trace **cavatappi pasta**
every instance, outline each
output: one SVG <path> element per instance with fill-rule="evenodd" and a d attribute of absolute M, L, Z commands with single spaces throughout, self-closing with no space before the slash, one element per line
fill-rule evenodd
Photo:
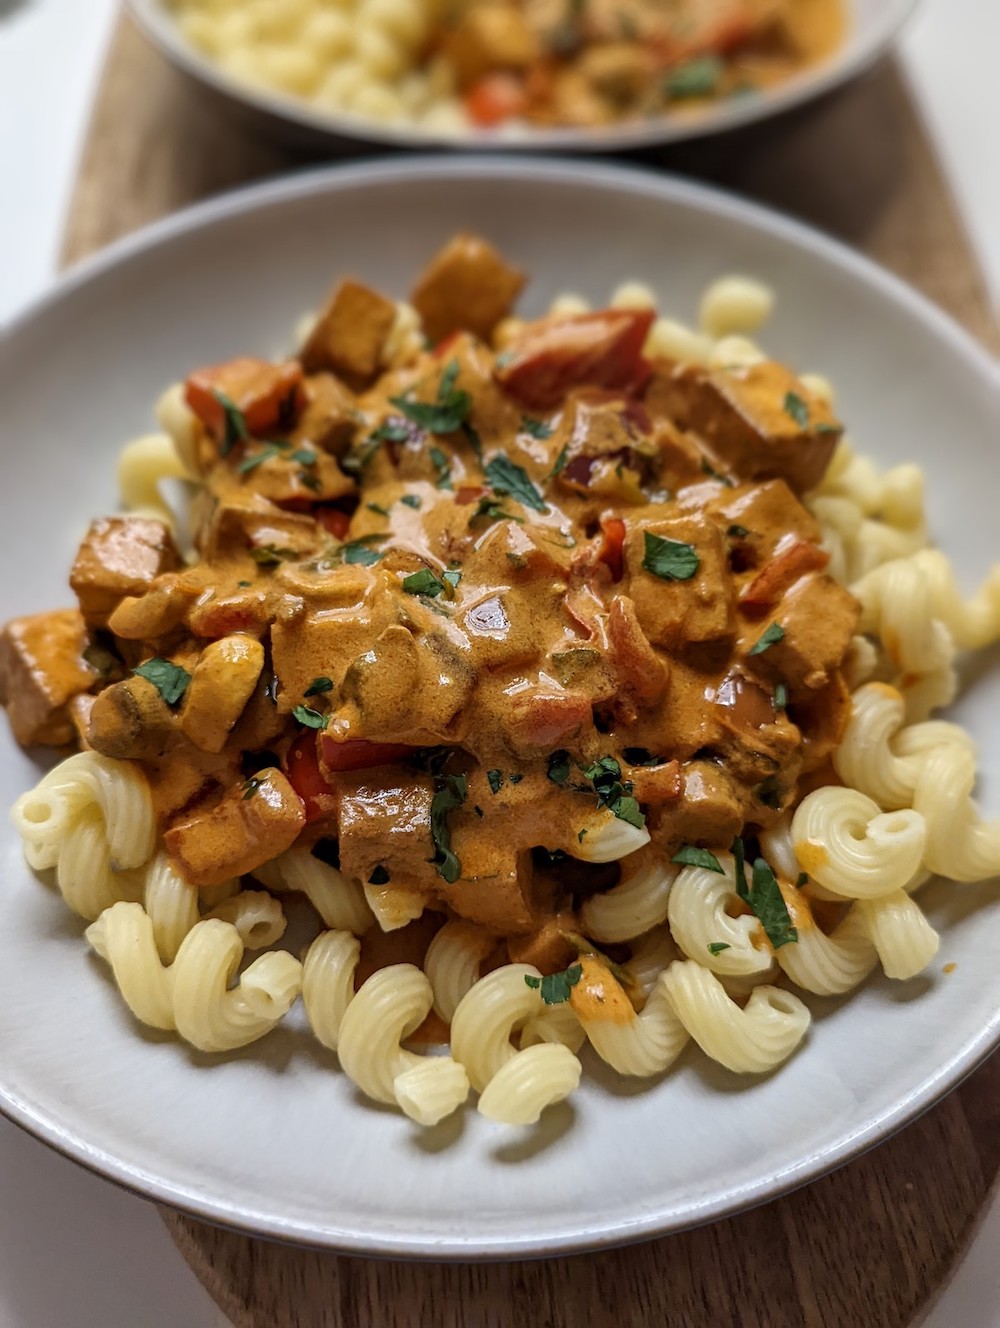
<path fill-rule="evenodd" d="M 319 111 L 331 111 L 384 124 L 410 124 L 438 134 L 499 127 L 518 133 L 530 127 L 572 126 L 589 128 L 671 114 L 691 115 L 714 103 L 756 95 L 828 57 L 841 42 L 845 25 L 843 0 L 674 0 L 667 5 L 649 0 L 441 0 L 166 0 L 184 37 L 235 82 L 302 100 Z"/>
<path fill-rule="evenodd" d="M 692 1044 L 735 1074 L 765 1074 L 790 1057 L 809 1031 L 808 995 L 841 996 L 877 969 L 898 980 L 925 970 L 940 943 L 914 895 L 932 873 L 974 881 L 1000 873 L 1000 824 L 984 822 L 972 800 L 976 750 L 963 728 L 928 715 L 956 694 L 956 655 L 1000 636 L 1000 572 L 965 601 L 944 556 L 928 547 L 920 471 L 905 465 L 881 475 L 842 438 L 829 382 L 773 363 L 752 339 L 771 310 L 772 293 L 746 277 L 725 277 L 705 292 L 696 329 L 659 313 L 651 290 L 629 281 L 597 312 L 569 293 L 535 322 L 512 313 L 522 277 L 482 240 L 461 235 L 433 260 L 404 304 L 348 280 L 303 324 L 298 352 L 280 365 L 246 358 L 196 372 L 157 404 L 161 432 L 126 447 L 119 474 L 126 514 L 93 523 L 70 576 L 79 607 L 9 622 L 0 637 L 0 687 L 19 741 L 80 747 L 19 799 L 13 813 L 31 867 L 49 872 L 136 1019 L 215 1055 L 252 1043 L 283 1022 L 301 995 L 307 1026 L 364 1094 L 432 1126 L 476 1094 L 484 1117 L 525 1126 L 574 1090 L 591 1053 L 622 1076 L 659 1076 Z M 312 914 L 313 937 L 299 959 L 284 940 L 289 900 Z M 191 510 L 177 522 L 159 486 L 183 478 Z"/>

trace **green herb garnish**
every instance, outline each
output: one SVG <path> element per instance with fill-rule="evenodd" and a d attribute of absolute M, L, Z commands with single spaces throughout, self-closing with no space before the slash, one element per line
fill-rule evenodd
<path fill-rule="evenodd" d="M 707 947 L 710 954 L 715 956 L 731 947 L 729 943 L 721 942 L 711 942 Z"/>
<path fill-rule="evenodd" d="M 637 801 L 632 795 L 632 784 L 621 782 L 621 768 L 619 762 L 612 757 L 602 757 L 590 765 L 579 767 L 586 778 L 593 784 L 599 803 L 612 812 L 615 817 L 639 828 L 645 828 L 645 819 Z"/>
<path fill-rule="evenodd" d="M 745 899 L 761 923 L 773 947 L 777 949 L 787 944 L 797 942 L 798 936 L 772 870 L 765 860 L 758 858 L 753 864 L 751 888 Z"/>
<path fill-rule="evenodd" d="M 281 455 L 288 445 L 281 442 L 269 442 L 258 452 L 243 459 L 237 467 L 238 473 L 245 475 L 263 463 Z"/>
<path fill-rule="evenodd" d="M 570 753 L 563 748 L 550 754 L 547 765 L 547 778 L 558 785 L 564 785 L 568 780 L 570 772 Z"/>
<path fill-rule="evenodd" d="M 773 645 L 783 641 L 786 632 L 780 623 L 772 623 L 764 632 L 755 644 L 748 651 L 748 656 L 755 656 L 763 653 Z"/>
<path fill-rule="evenodd" d="M 778 683 L 775 687 L 773 697 L 773 703 L 775 711 L 784 711 L 787 707 L 788 695 L 786 683 Z"/>
<path fill-rule="evenodd" d="M 566 1003 L 570 998 L 572 989 L 582 978 L 582 965 L 576 963 L 561 972 L 541 977 L 526 974 L 524 979 L 527 986 L 535 990 L 540 990 L 541 998 L 546 1005 Z"/>
<path fill-rule="evenodd" d="M 727 527 L 727 535 L 734 538 L 744 538 L 748 536 L 750 532 L 744 526 L 737 524 L 732 524 Z"/>
<path fill-rule="evenodd" d="M 331 679 L 325 676 L 320 676 L 313 679 L 309 686 L 305 691 L 303 695 L 307 698 L 314 695 L 318 695 L 327 693 L 333 690 L 334 685 Z"/>
<path fill-rule="evenodd" d="M 461 874 L 461 864 L 451 847 L 451 835 L 447 820 L 448 813 L 464 805 L 467 794 L 467 777 L 463 775 L 438 775 L 437 788 L 432 799 L 430 812 L 431 832 L 436 851 L 432 861 L 441 876 L 450 884 L 455 882 Z"/>
<path fill-rule="evenodd" d="M 472 403 L 472 398 L 468 392 L 455 389 L 454 384 L 460 368 L 457 360 L 453 360 L 446 366 L 439 383 L 436 401 L 432 403 L 417 402 L 409 396 L 390 398 L 390 403 L 420 427 L 436 434 L 448 434 L 457 431 L 467 419 Z"/>
<path fill-rule="evenodd" d="M 354 565 L 371 566 L 378 562 L 385 554 L 381 551 L 370 547 L 370 543 L 373 537 L 363 537 L 344 544 L 339 552 L 342 563 Z"/>
<path fill-rule="evenodd" d="M 675 864 L 690 866 L 706 869 L 721 874 L 725 873 L 717 857 L 709 850 L 692 845 L 683 845 L 674 855 L 671 860 Z"/>
<path fill-rule="evenodd" d="M 500 790 L 503 784 L 504 777 L 502 772 L 498 769 L 491 769 L 487 771 L 487 778 L 492 794 L 496 795 Z"/>
<path fill-rule="evenodd" d="M 700 563 L 699 556 L 691 544 L 661 537 L 645 530 L 644 535 L 644 554 L 641 567 L 660 578 L 671 581 L 685 581 L 691 579 L 699 569 Z"/>
<path fill-rule="evenodd" d="M 569 445 L 565 444 L 560 451 L 557 457 L 552 469 L 546 478 L 551 480 L 561 474 L 567 463 L 568 459 Z"/>
<path fill-rule="evenodd" d="M 506 494 L 536 511 L 543 513 L 547 512 L 548 508 L 540 493 L 524 469 L 511 461 L 508 457 L 501 455 L 493 458 L 486 466 L 484 474 L 491 487 L 498 493 Z"/>
<path fill-rule="evenodd" d="M 724 66 L 721 60 L 714 56 L 706 55 L 694 59 L 672 70 L 666 77 L 662 85 L 663 95 L 672 100 L 706 97 L 713 95 L 718 89 L 724 73 Z"/>
<path fill-rule="evenodd" d="M 390 516 L 390 510 L 374 502 L 370 502 L 366 504 L 367 510 L 387 518 Z"/>
<path fill-rule="evenodd" d="M 171 706 L 177 704 L 187 689 L 191 681 L 191 674 L 182 667 L 160 657 L 154 657 L 134 669 L 132 674 L 142 677 L 154 685 L 164 701 Z"/>
<path fill-rule="evenodd" d="M 440 449 L 432 446 L 429 450 L 429 456 L 437 474 L 436 488 L 451 490 L 453 486 L 451 475 L 451 467 L 446 454 Z"/>
<path fill-rule="evenodd" d="M 229 396 L 220 390 L 213 388 L 213 395 L 224 411 L 225 427 L 224 436 L 222 444 L 222 456 L 228 456 L 237 442 L 249 440 L 250 434 L 244 414 L 236 405 Z"/>
<path fill-rule="evenodd" d="M 545 440 L 552 436 L 554 430 L 547 422 L 523 415 L 520 428 L 534 438 L 540 440 Z"/>
<path fill-rule="evenodd" d="M 483 520 L 488 522 L 504 520 L 509 520 L 524 525 L 524 519 L 505 510 L 503 506 L 502 500 L 485 495 L 479 499 L 476 509 L 469 518 L 469 524 L 471 525 L 478 521 Z"/>
<path fill-rule="evenodd" d="M 249 554 L 255 563 L 261 566 L 275 565 L 285 560 L 293 559 L 297 556 L 294 550 L 269 544 L 254 546 L 249 549 Z"/>
<path fill-rule="evenodd" d="M 423 595 L 433 597 L 440 595 L 445 592 L 445 585 L 429 569 L 424 568 L 403 578 L 401 585 L 404 592 L 413 595 Z"/>
<path fill-rule="evenodd" d="M 303 705 L 298 705 L 293 708 L 292 713 L 297 722 L 305 727 L 318 730 L 324 730 L 327 726 L 330 717 L 314 709 Z"/>
<path fill-rule="evenodd" d="M 414 510 L 420 510 L 422 503 L 420 496 L 415 494 L 406 494 L 401 497 L 400 501 L 407 506 Z"/>
<path fill-rule="evenodd" d="M 242 786 L 243 790 L 242 800 L 248 800 L 254 796 L 261 785 L 264 781 L 257 777 L 251 777 L 246 780 Z"/>
<path fill-rule="evenodd" d="M 783 406 L 785 412 L 802 430 L 809 426 L 810 415 L 808 405 L 800 396 L 792 391 L 788 391 L 785 396 Z"/>

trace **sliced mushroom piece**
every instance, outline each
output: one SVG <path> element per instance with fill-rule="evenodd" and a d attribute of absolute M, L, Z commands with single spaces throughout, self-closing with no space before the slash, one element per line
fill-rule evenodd
<path fill-rule="evenodd" d="M 246 635 L 234 634 L 207 646 L 200 656 L 185 695 L 180 717 L 180 729 L 192 744 L 204 752 L 219 753 L 224 746 L 231 730 L 240 718 L 256 687 L 264 664 L 264 649 L 260 642 Z"/>

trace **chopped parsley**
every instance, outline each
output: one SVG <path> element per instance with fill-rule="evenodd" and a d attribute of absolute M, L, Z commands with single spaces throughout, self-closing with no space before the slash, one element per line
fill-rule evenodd
<path fill-rule="evenodd" d="M 691 98 L 707 97 L 717 92 L 724 72 L 724 66 L 721 60 L 715 56 L 705 55 L 691 60 L 677 67 L 666 76 L 662 85 L 663 95 L 672 100 L 681 100 Z"/>
<path fill-rule="evenodd" d="M 778 683 L 775 687 L 773 697 L 774 710 L 779 711 L 784 711 L 787 707 L 788 697 L 787 686 L 783 683 Z"/>
<path fill-rule="evenodd" d="M 317 454 L 314 450 L 302 449 L 300 448 L 291 453 L 290 459 L 304 466 L 316 466 L 318 458 Z"/>
<path fill-rule="evenodd" d="M 815 427 L 815 433 L 822 435 L 836 434 L 841 431 L 838 425 L 825 422 L 820 422 Z"/>
<path fill-rule="evenodd" d="M 522 772 L 516 772 L 508 774 L 508 780 L 513 785 L 519 784 L 523 780 L 524 776 Z"/>
<path fill-rule="evenodd" d="M 476 509 L 469 518 L 470 526 L 479 521 L 492 522 L 492 521 L 509 520 L 524 525 L 524 519 L 504 509 L 502 500 L 485 495 L 479 499 Z"/>
<path fill-rule="evenodd" d="M 415 494 L 406 494 L 401 497 L 400 501 L 407 506 L 414 510 L 420 510 L 422 503 L 420 496 Z"/>
<path fill-rule="evenodd" d="M 670 861 L 676 864 L 701 868 L 721 874 L 725 874 L 717 857 L 709 850 L 692 845 L 683 845 L 674 855 Z"/>
<path fill-rule="evenodd" d="M 487 771 L 487 778 L 492 794 L 496 795 L 500 790 L 503 784 L 504 778 L 502 771 L 498 769 L 491 769 Z"/>
<path fill-rule="evenodd" d="M 241 580 L 237 582 L 237 588 L 250 588 L 253 582 L 246 580 Z"/>
<path fill-rule="evenodd" d="M 305 471 L 301 471 L 296 477 L 299 483 L 308 489 L 317 494 L 321 492 L 322 488 L 322 483 L 318 477 Z"/>
<path fill-rule="evenodd" d="M 341 468 L 347 473 L 358 477 L 379 449 L 380 443 L 385 435 L 381 432 L 390 426 L 383 425 L 367 438 L 360 443 L 353 444 L 349 451 L 340 459 Z M 403 441 L 409 435 L 404 431 L 404 438 L 397 441 Z"/>
<path fill-rule="evenodd" d="M 749 657 L 761 654 L 784 639 L 785 631 L 782 625 L 778 623 L 772 623 L 764 632 L 748 652 Z"/>
<path fill-rule="evenodd" d="M 467 777 L 463 775 L 440 775 L 437 779 L 437 787 L 432 799 L 430 814 L 432 837 L 436 852 L 432 861 L 441 876 L 450 884 L 455 882 L 461 874 L 461 863 L 451 848 L 451 836 L 447 818 L 449 813 L 463 805 L 467 795 Z"/>
<path fill-rule="evenodd" d="M 795 883 L 797 889 L 801 889 L 808 884 L 809 878 L 807 872 L 800 872 Z"/>
<path fill-rule="evenodd" d="M 445 584 L 445 596 L 450 599 L 454 599 L 454 591 L 460 583 L 463 574 L 459 568 L 450 568 L 442 574 L 442 578 Z"/>
<path fill-rule="evenodd" d="M 714 956 L 715 956 L 731 947 L 729 943 L 721 942 L 713 942 L 708 944 L 707 948 L 709 953 Z"/>
<path fill-rule="evenodd" d="M 344 544 L 340 550 L 340 557 L 344 564 L 371 566 L 378 562 L 384 555 L 382 551 L 369 547 L 373 537 L 363 537 Z"/>
<path fill-rule="evenodd" d="M 325 676 L 319 676 L 314 678 L 304 693 L 304 697 L 323 694 L 332 691 L 334 685 L 331 679 Z"/>
<path fill-rule="evenodd" d="M 761 923 L 774 950 L 798 941 L 797 930 L 793 925 L 773 871 L 763 858 L 757 858 L 753 864 L 751 886 L 747 888 L 743 871 L 744 850 L 742 840 L 737 837 L 733 842 L 733 851 L 736 858 L 736 885 L 738 894 L 749 906 Z"/>
<path fill-rule="evenodd" d="M 524 469 L 513 462 L 507 456 L 501 455 L 492 459 L 485 467 L 484 474 L 491 487 L 498 493 L 506 494 L 536 511 L 543 513 L 548 512 L 548 506 Z"/>
<path fill-rule="evenodd" d="M 547 422 L 524 415 L 521 420 L 521 429 L 537 440 L 545 440 L 552 436 L 554 430 Z"/>
<path fill-rule="evenodd" d="M 578 963 L 570 966 L 562 972 L 541 977 L 526 974 L 524 978 L 526 985 L 535 990 L 540 990 L 541 998 L 546 1005 L 566 1003 L 570 998 L 572 989 L 582 978 L 582 966 Z"/>
<path fill-rule="evenodd" d="M 445 583 L 440 580 L 428 569 L 424 568 L 403 578 L 401 585 L 404 592 L 413 595 L 425 595 L 433 598 L 445 592 Z"/>
<path fill-rule="evenodd" d="M 389 402 L 420 427 L 436 434 L 450 434 L 460 429 L 467 419 L 472 403 L 472 398 L 468 392 L 456 389 L 454 385 L 460 369 L 458 361 L 453 359 L 446 367 L 441 377 L 435 402 L 429 403 L 417 402 L 409 395 L 391 398 Z"/>
<path fill-rule="evenodd" d="M 547 766 L 547 778 L 558 785 L 565 785 L 569 778 L 571 762 L 569 752 L 564 749 L 560 749 L 549 755 Z"/>
<path fill-rule="evenodd" d="M 744 538 L 748 536 L 750 532 L 746 527 L 738 524 L 732 524 L 727 527 L 727 535 L 733 538 Z"/>
<path fill-rule="evenodd" d="M 698 570 L 700 563 L 699 557 L 692 544 L 661 537 L 648 531 L 644 531 L 644 554 L 641 567 L 660 578 L 671 581 L 683 581 L 691 579 Z"/>
<path fill-rule="evenodd" d="M 166 703 L 171 706 L 178 703 L 191 682 L 191 674 L 182 667 L 160 657 L 154 657 L 134 669 L 133 674 L 141 677 L 152 683 Z"/>
<path fill-rule="evenodd" d="M 254 546 L 249 549 L 249 553 L 254 562 L 261 566 L 275 565 L 284 560 L 294 559 L 296 555 L 294 550 L 269 543 L 264 545 Z"/>
<path fill-rule="evenodd" d="M 551 470 L 546 478 L 551 479 L 557 477 L 563 470 L 567 464 L 569 448 L 567 443 L 559 453 Z"/>
<path fill-rule="evenodd" d="M 367 510 L 387 518 L 390 516 L 390 510 L 374 502 L 370 502 L 366 504 Z"/>
<path fill-rule="evenodd" d="M 655 767 L 665 764 L 665 758 L 655 755 L 644 748 L 636 747 L 625 747 L 622 753 L 629 765 L 635 767 Z"/>
<path fill-rule="evenodd" d="M 701 464 L 701 471 L 705 474 L 721 483 L 727 487 L 735 487 L 735 482 L 731 477 L 715 469 L 704 456 L 702 457 Z"/>
<path fill-rule="evenodd" d="M 303 705 L 298 705 L 293 708 L 292 713 L 297 722 L 305 727 L 318 730 L 324 730 L 327 726 L 330 717 L 314 709 Z"/>
<path fill-rule="evenodd" d="M 590 765 L 579 767 L 586 778 L 593 784 L 599 803 L 611 811 L 615 817 L 639 828 L 645 828 L 645 819 L 637 801 L 632 794 L 631 782 L 622 783 L 620 763 L 612 757 L 602 757 Z"/>
<path fill-rule="evenodd" d="M 379 865 L 374 868 L 369 877 L 368 884 L 378 886 L 388 884 L 391 878 L 387 869 L 383 865 Z"/>
<path fill-rule="evenodd" d="M 451 466 L 445 453 L 437 447 L 430 447 L 429 456 L 437 474 L 436 488 L 451 490 L 453 486 L 451 475 Z"/>
<path fill-rule="evenodd" d="M 390 418 L 375 429 L 369 437 L 377 444 L 383 441 L 401 443 L 409 440 L 411 432 L 405 423 L 397 419 Z"/>
<path fill-rule="evenodd" d="M 808 427 L 810 419 L 810 414 L 808 406 L 804 399 L 794 392 L 790 391 L 785 394 L 783 405 L 784 411 L 801 430 Z"/>
<path fill-rule="evenodd" d="M 269 442 L 258 452 L 243 459 L 237 467 L 238 473 L 245 475 L 260 465 L 282 454 L 288 445 L 283 442 Z"/>
<path fill-rule="evenodd" d="M 242 800 L 248 800 L 256 794 L 259 788 L 264 781 L 257 777 L 251 777 L 246 780 L 243 785 L 243 795 Z"/>
<path fill-rule="evenodd" d="M 249 440 L 250 434 L 244 414 L 236 405 L 228 395 L 218 389 L 213 389 L 213 395 L 223 410 L 225 423 L 224 436 L 222 442 L 222 456 L 228 456 L 237 442 Z"/>

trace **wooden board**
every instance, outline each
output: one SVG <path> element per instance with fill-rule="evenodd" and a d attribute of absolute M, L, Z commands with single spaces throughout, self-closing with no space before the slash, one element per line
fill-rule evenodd
<path fill-rule="evenodd" d="M 1000 1170 L 1000 1059 L 997 1055 L 932 1112 L 887 1143 L 809 1188 L 726 1222 L 629 1249 L 586 1257 L 482 1266 L 372 1262 L 268 1244 L 166 1211 L 163 1219 L 194 1270 L 237 1328 L 505 1328 L 509 1325 L 651 1328 L 668 1323 L 679 1328 L 904 1328 L 920 1319 L 968 1242 Z M 774 124 L 637 158 L 649 164 L 696 175 L 793 213 L 845 239 L 920 287 L 990 346 L 1000 345 L 982 283 L 948 191 L 896 65 L 887 62 L 847 91 Z M 86 145 L 65 236 L 64 259 L 69 263 L 162 214 L 218 191 L 302 163 L 277 147 L 254 141 L 217 115 L 147 47 L 126 19 L 114 38 Z"/>

